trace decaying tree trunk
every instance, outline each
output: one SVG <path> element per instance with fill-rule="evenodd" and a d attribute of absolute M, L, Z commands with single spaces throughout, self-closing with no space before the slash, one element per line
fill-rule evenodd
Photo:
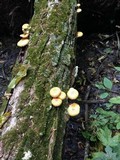
<path fill-rule="evenodd" d="M 66 92 L 71 85 L 72 74 L 72 70 L 75 59 L 74 49 L 75 31 L 75 2 L 74 0 L 52 1 L 46 1 L 48 0 L 39 1 L 39 0 L 35 2 L 35 12 L 33 17 L 31 21 L 31 33 L 29 47 L 27 48 L 23 63 L 29 63 L 29 68 L 26 76 L 14 89 L 12 95 L 7 103 L 7 107 L 6 112 L 11 111 L 11 116 L 2 128 L 1 134 L 2 139 L 0 144 L 1 148 L 0 151 L 0 155 L 1 159 L 16 160 L 26 160 L 27 158 L 33 160 L 62 160 L 62 148 L 65 125 L 67 118 L 66 110 L 67 106 L 67 100 L 64 101 L 62 105 L 58 108 L 51 107 L 51 98 L 49 94 L 49 90 L 54 86 L 58 86 Z M 20 70 L 17 70 L 19 64 L 16 64 L 14 71 L 14 75 Z M 4 110 L 6 106 L 6 102 L 4 98 L 3 103 Z"/>

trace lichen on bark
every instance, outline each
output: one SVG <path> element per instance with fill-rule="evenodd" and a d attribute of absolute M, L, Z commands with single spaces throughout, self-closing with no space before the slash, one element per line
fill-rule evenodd
<path fill-rule="evenodd" d="M 49 94 L 50 87 L 57 86 L 66 92 L 70 86 L 71 80 L 72 64 L 75 60 L 74 46 L 75 36 L 75 1 L 69 0 L 64 0 L 59 2 L 53 1 L 48 7 L 48 0 L 43 1 L 37 1 L 35 4 L 35 12 L 33 17 L 31 21 L 31 30 L 30 43 L 28 48 L 26 54 L 25 60 L 29 61 L 30 67 L 28 71 L 27 75 L 23 80 L 24 88 L 23 92 L 19 95 L 19 99 L 15 116 L 18 118 L 17 123 L 15 127 L 8 132 L 2 136 L 2 140 L 4 148 L 3 158 L 9 154 L 9 159 L 16 160 L 20 160 L 24 157 L 24 153 L 28 151 L 32 152 L 32 160 L 62 160 L 62 148 L 65 125 L 67 115 L 65 113 L 67 105 L 67 100 L 65 100 L 60 108 L 55 108 L 51 106 L 51 98 Z M 10 121 L 6 124 L 9 125 Z"/>

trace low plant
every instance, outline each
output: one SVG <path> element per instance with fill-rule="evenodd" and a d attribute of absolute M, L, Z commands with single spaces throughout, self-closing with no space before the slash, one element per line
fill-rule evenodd
<path fill-rule="evenodd" d="M 95 84 L 95 88 L 96 87 L 101 90 L 102 90 L 102 93 L 98 96 L 102 99 L 104 99 L 108 97 L 109 95 L 109 91 L 111 91 L 113 86 L 113 82 L 109 79 L 106 77 L 105 76 L 102 82 L 97 82 L 99 83 Z"/>
<path fill-rule="evenodd" d="M 120 134 L 118 131 L 120 128 L 120 116 L 119 114 L 112 111 L 105 111 L 104 109 L 100 108 L 99 107 L 96 111 L 96 113 L 90 116 L 88 127 L 88 131 L 83 132 L 83 136 L 91 142 L 93 142 L 97 145 L 93 147 L 96 152 L 92 154 L 92 159 L 91 158 L 87 160 L 118 160 L 119 159 L 114 159 L 120 157 L 120 151 L 118 154 L 119 149 L 118 147 L 120 144 Z M 95 147 L 97 146 L 97 148 Z"/>
<path fill-rule="evenodd" d="M 106 146 L 104 150 L 106 152 L 97 152 L 93 153 L 92 158 L 93 156 L 92 160 L 119 160 L 120 158 L 120 144 L 118 144 L 118 145 L 114 147 Z"/>

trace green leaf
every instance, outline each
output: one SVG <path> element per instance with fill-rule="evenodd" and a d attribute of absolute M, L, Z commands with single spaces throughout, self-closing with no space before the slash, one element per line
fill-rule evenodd
<path fill-rule="evenodd" d="M 117 158 L 117 154 L 113 152 L 112 148 L 110 146 L 106 146 L 105 150 L 106 154 L 105 157 L 109 160 L 119 160 Z"/>
<path fill-rule="evenodd" d="M 105 153 L 103 152 L 97 152 L 93 153 L 92 157 L 93 155 L 93 159 L 91 160 L 119 160 L 119 155 L 118 157 L 117 153 L 113 150 L 114 149 L 109 146 L 106 146 L 105 149 Z"/>
<path fill-rule="evenodd" d="M 24 77 L 27 75 L 27 71 L 29 67 L 29 65 L 28 64 L 24 65 L 26 64 L 22 65 L 21 66 L 18 73 L 17 72 L 17 76 Z"/>
<path fill-rule="evenodd" d="M 120 71 L 120 67 L 113 67 L 118 71 Z"/>
<path fill-rule="evenodd" d="M 21 80 L 21 79 L 27 75 L 27 71 L 29 67 L 29 65 L 28 64 L 25 64 L 21 65 L 21 66 L 18 73 L 17 74 L 11 81 L 8 86 L 8 88 L 12 89 L 16 87 L 16 86 Z"/>
<path fill-rule="evenodd" d="M 106 145 L 113 147 L 113 146 L 117 146 L 120 142 L 120 134 L 118 134 L 112 137 L 112 132 L 106 125 L 103 129 L 99 129 L 97 133 L 98 138 L 102 143 L 104 146 L 108 146 Z"/>
<path fill-rule="evenodd" d="M 112 81 L 105 77 L 104 78 L 103 83 L 105 87 L 111 90 L 113 85 Z"/>
<path fill-rule="evenodd" d="M 106 109 L 110 109 L 113 105 L 112 103 L 106 103 L 105 106 L 106 104 Z"/>
<path fill-rule="evenodd" d="M 15 88 L 15 87 L 19 82 L 22 78 L 20 77 L 15 77 L 15 79 L 14 77 L 8 86 L 8 88 L 12 89 Z"/>
<path fill-rule="evenodd" d="M 95 88 L 96 87 L 99 89 L 105 89 L 104 85 L 101 83 L 97 83 L 99 84 L 95 84 Z"/>
<path fill-rule="evenodd" d="M 92 157 L 93 156 L 92 160 L 105 160 L 105 153 L 103 152 L 97 152 L 93 153 Z"/>
<path fill-rule="evenodd" d="M 111 138 L 109 142 L 109 146 L 114 147 L 112 146 L 117 146 L 120 142 L 120 133 L 118 134 L 117 134 Z"/>
<path fill-rule="evenodd" d="M 109 101 L 110 103 L 115 104 L 120 104 L 120 96 L 118 96 L 116 97 L 110 98 Z"/>
<path fill-rule="evenodd" d="M 106 146 L 109 144 L 109 139 L 110 139 L 112 134 L 111 129 L 110 131 L 106 125 L 103 129 L 99 129 L 97 133 L 98 138 L 102 143 L 105 147 Z"/>
<path fill-rule="evenodd" d="M 108 48 L 104 49 L 104 52 L 108 54 L 109 53 L 111 53 L 112 49 L 111 48 Z"/>
<path fill-rule="evenodd" d="M 98 113 L 105 117 L 113 117 L 113 115 L 115 119 L 116 117 L 116 113 L 112 111 L 106 111 L 101 108 L 97 108 L 96 111 Z"/>
<path fill-rule="evenodd" d="M 98 96 L 102 99 L 103 99 L 107 98 L 109 94 L 106 92 L 103 93 L 99 95 L 101 96 Z"/>
<path fill-rule="evenodd" d="M 113 147 L 113 151 L 117 153 L 118 155 L 119 156 L 120 156 L 120 142 L 117 146 Z M 120 158 L 117 159 L 119 160 Z"/>
<path fill-rule="evenodd" d="M 120 121 L 119 123 L 117 123 L 116 127 L 119 131 L 120 127 Z"/>
<path fill-rule="evenodd" d="M 112 153 L 112 148 L 110 146 L 106 146 L 105 150 L 107 154 L 108 152 L 109 154 Z"/>

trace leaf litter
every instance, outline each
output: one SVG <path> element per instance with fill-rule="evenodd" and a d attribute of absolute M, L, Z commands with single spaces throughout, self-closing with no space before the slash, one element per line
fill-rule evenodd
<path fill-rule="evenodd" d="M 70 118 L 66 126 L 66 131 L 65 135 L 64 144 L 66 150 L 64 150 L 64 157 L 66 160 L 70 159 L 79 160 L 83 160 L 84 158 L 88 158 L 88 160 L 100 160 L 103 158 L 107 160 L 110 158 L 119 159 L 120 155 L 117 149 L 120 142 L 120 131 L 119 133 L 120 125 L 120 117 L 119 113 L 120 99 L 120 79 L 118 79 L 120 70 L 120 63 L 118 51 L 118 45 L 115 34 L 111 37 L 104 38 L 104 34 L 93 34 L 82 40 L 78 47 L 78 52 L 76 65 L 79 67 L 78 75 L 75 82 L 74 87 L 78 89 L 80 96 L 78 101 L 81 107 L 81 113 L 76 117 Z M 78 147 L 79 142 L 84 147 Z M 87 86 L 90 86 L 90 90 L 87 89 Z M 71 139 L 71 145 L 68 143 Z M 87 94 L 87 99 L 85 98 Z M 73 135 L 76 133 L 76 136 Z"/>

